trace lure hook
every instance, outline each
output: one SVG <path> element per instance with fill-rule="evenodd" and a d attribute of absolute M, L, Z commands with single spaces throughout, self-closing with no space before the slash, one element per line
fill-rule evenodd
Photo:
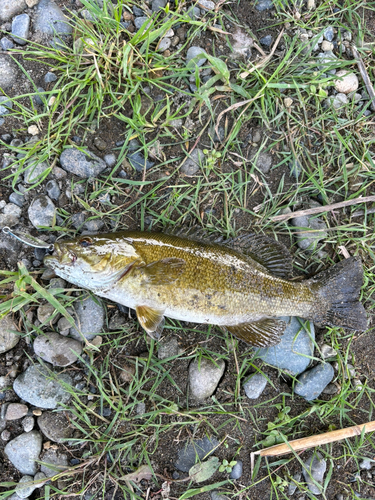
<path fill-rule="evenodd" d="M 48 244 L 42 240 L 41 240 L 30 235 L 19 231 L 12 231 L 8 226 L 2 228 L 2 232 L 13 237 L 23 243 L 29 246 L 36 248 L 44 249 L 52 252 L 54 249 L 54 244 Z"/>

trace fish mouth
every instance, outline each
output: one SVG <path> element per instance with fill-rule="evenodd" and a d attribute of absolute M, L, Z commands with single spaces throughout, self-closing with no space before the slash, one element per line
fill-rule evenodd
<path fill-rule="evenodd" d="M 54 248 L 53 254 L 49 255 L 44 258 L 44 263 L 51 267 L 54 265 L 62 264 L 66 265 L 70 265 L 74 263 L 77 259 L 77 257 L 73 251 L 65 249 L 64 251 L 58 243 L 55 243 Z"/>

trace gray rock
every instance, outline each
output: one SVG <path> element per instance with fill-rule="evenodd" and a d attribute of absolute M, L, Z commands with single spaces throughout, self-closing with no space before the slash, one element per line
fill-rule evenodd
<path fill-rule="evenodd" d="M 1 319 L 0 320 L 0 354 L 6 352 L 10 350 L 17 345 L 20 339 L 17 328 L 10 315 L 8 315 Z"/>
<path fill-rule="evenodd" d="M 51 83 L 57 80 L 57 76 L 52 72 L 47 72 L 44 78 L 45 83 Z"/>
<path fill-rule="evenodd" d="M 183 120 L 181 119 L 174 119 L 169 122 L 168 125 L 175 128 L 181 128 L 183 125 Z"/>
<path fill-rule="evenodd" d="M 304 464 L 303 469 L 303 474 L 308 487 L 312 494 L 316 495 L 320 495 L 322 492 L 322 487 L 316 486 L 315 482 L 322 484 L 325 471 L 326 471 L 326 462 L 318 452 L 309 458 Z"/>
<path fill-rule="evenodd" d="M 39 335 L 35 340 L 33 345 L 35 354 L 53 365 L 62 367 L 71 365 L 78 360 L 77 356 L 81 354 L 83 347 L 81 342 L 61 335 L 55 332 L 49 332 L 43 335 Z"/>
<path fill-rule="evenodd" d="M 272 166 L 272 160 L 273 162 L 272 155 L 266 152 L 262 152 L 258 155 L 256 155 L 256 166 L 262 173 L 267 174 L 270 170 Z"/>
<path fill-rule="evenodd" d="M 13 19 L 12 24 L 12 37 L 15 42 L 20 45 L 25 45 L 29 36 L 30 18 L 27 14 L 20 14 Z"/>
<path fill-rule="evenodd" d="M 7 444 L 4 449 L 5 454 L 14 466 L 23 474 L 30 475 L 34 475 L 38 469 L 38 465 L 36 462 L 39 458 L 42 447 L 42 435 L 37 431 L 33 431 L 21 434 Z"/>
<path fill-rule="evenodd" d="M 297 488 L 297 487 L 301 480 L 302 475 L 301 473 L 297 473 L 293 475 L 293 481 L 290 482 L 288 486 L 288 495 L 291 496 L 294 494 Z"/>
<path fill-rule="evenodd" d="M 9 201 L 14 204 L 20 207 L 22 207 L 24 202 L 25 196 L 19 193 L 13 192 L 9 197 Z"/>
<path fill-rule="evenodd" d="M 58 199 L 61 193 L 58 183 L 57 184 L 56 180 L 52 179 L 53 180 L 48 181 L 46 185 L 46 191 L 48 195 L 51 199 L 56 200 Z"/>
<path fill-rule="evenodd" d="M 60 163 L 62 168 L 67 171 L 82 178 L 96 177 L 107 167 L 105 162 L 100 158 L 88 151 L 83 152 L 73 147 L 64 150 L 60 156 Z"/>
<path fill-rule="evenodd" d="M 41 0 L 37 7 L 34 25 L 34 30 L 50 35 L 57 33 L 60 34 L 68 34 L 72 33 L 72 27 L 68 23 L 69 21 L 58 6 L 51 0 Z"/>
<path fill-rule="evenodd" d="M 43 463 L 41 466 L 41 471 L 48 477 L 52 477 L 62 471 L 66 470 L 68 467 L 68 460 L 67 455 L 63 454 L 56 450 L 50 448 L 41 456 L 41 460 Z"/>
<path fill-rule="evenodd" d="M 334 357 L 337 355 L 337 351 L 330 346 L 326 344 L 323 344 L 321 348 L 321 352 L 323 359 L 326 359 Z"/>
<path fill-rule="evenodd" d="M 261 11 L 268 10 L 274 8 L 274 5 L 272 0 L 258 0 L 255 5 L 256 10 Z"/>
<path fill-rule="evenodd" d="M 257 399 L 261 395 L 265 388 L 267 384 L 267 378 L 260 373 L 255 373 L 245 382 L 243 387 L 245 391 L 246 395 L 249 399 Z"/>
<path fill-rule="evenodd" d="M 266 348 L 262 348 L 257 351 L 258 356 L 267 363 L 278 368 L 287 370 L 292 374 L 297 375 L 305 371 L 309 365 L 313 356 L 315 335 L 314 325 L 310 322 L 310 328 L 308 329 L 306 321 L 295 317 L 281 317 L 281 319 L 287 323 L 287 327 L 283 334 L 281 341 L 277 346 Z"/>
<path fill-rule="evenodd" d="M 169 338 L 161 340 L 158 344 L 158 358 L 161 359 L 165 359 L 179 354 L 179 348 L 178 341 L 176 337 L 171 337 L 173 338 Z"/>
<path fill-rule="evenodd" d="M 359 464 L 360 468 L 366 470 L 371 470 L 371 469 L 374 464 L 374 460 L 373 460 L 369 458 L 364 458 Z"/>
<path fill-rule="evenodd" d="M 8 89 L 12 87 L 16 81 L 18 77 L 18 71 L 16 66 L 14 62 L 10 59 L 8 55 L 0 54 L 0 87 L 4 90 Z"/>
<path fill-rule="evenodd" d="M 102 220 L 98 219 L 92 219 L 94 220 L 89 220 L 84 223 L 84 227 L 87 231 L 92 232 L 96 232 L 100 230 L 104 225 L 104 223 Z"/>
<path fill-rule="evenodd" d="M 144 16 L 144 11 L 138 7 L 134 5 L 133 5 L 132 9 L 134 14 L 136 17 L 140 17 Z"/>
<path fill-rule="evenodd" d="M 107 166 L 111 168 L 115 166 L 117 160 L 115 154 L 106 154 L 103 158 Z"/>
<path fill-rule="evenodd" d="M 1 232 L 0 235 L 0 255 L 10 268 L 16 263 L 18 259 L 19 253 L 23 245 L 17 240 L 12 237 Z M 10 224 L 2 224 L 0 220 L 0 227 L 6 226 Z"/>
<path fill-rule="evenodd" d="M 161 39 L 158 46 L 158 51 L 163 52 L 168 49 L 170 48 L 171 44 L 171 39 L 166 37 L 165 37 Z"/>
<path fill-rule="evenodd" d="M 151 6 L 151 8 L 153 12 L 157 12 L 158 10 L 163 8 L 166 6 L 167 2 L 167 0 L 153 0 Z"/>
<path fill-rule="evenodd" d="M 260 39 L 260 43 L 264 46 L 269 48 L 272 43 L 273 39 L 271 35 L 266 35 Z"/>
<path fill-rule="evenodd" d="M 243 470 L 243 463 L 241 460 L 237 460 L 237 462 L 233 467 L 229 477 L 234 480 L 238 479 L 242 476 Z"/>
<path fill-rule="evenodd" d="M 0 116 L 2 116 L 8 114 L 9 112 L 13 107 L 13 103 L 8 97 L 4 96 L 0 96 Z"/>
<path fill-rule="evenodd" d="M 19 498 L 28 498 L 33 492 L 37 487 L 33 482 L 34 480 L 33 476 L 28 475 L 24 475 L 20 480 L 16 486 L 15 491 Z"/>
<path fill-rule="evenodd" d="M 313 400 L 317 398 L 322 392 L 327 385 L 331 382 L 334 376 L 334 368 L 328 363 L 318 365 L 311 369 L 305 372 L 298 377 L 298 382 L 295 386 L 295 393 L 303 397 L 307 400 Z"/>
<path fill-rule="evenodd" d="M 40 429 L 43 434 L 48 439 L 54 442 L 61 443 L 72 437 L 74 430 L 66 416 L 62 413 L 51 412 L 47 411 L 48 412 L 43 412 L 41 416 L 37 420 Z"/>
<path fill-rule="evenodd" d="M 71 222 L 74 228 L 77 229 L 81 228 L 83 225 L 85 221 L 85 214 L 84 212 L 80 212 L 75 214 L 71 216 Z"/>
<path fill-rule="evenodd" d="M 323 34 L 325 40 L 329 41 L 330 43 L 333 40 L 334 36 L 334 31 L 332 26 L 328 26 L 325 30 Z"/>
<path fill-rule="evenodd" d="M 104 325 L 104 309 L 99 299 L 89 296 L 86 300 L 77 300 L 74 304 L 75 314 L 76 312 L 79 327 L 81 332 L 86 339 L 91 340 L 98 334 L 101 332 Z M 70 328 L 70 335 L 77 340 L 82 341 L 82 336 L 76 328 Z"/>
<path fill-rule="evenodd" d="M 42 481 L 48 477 L 42 472 L 37 472 L 37 473 L 34 477 L 34 482 L 36 482 L 37 486 L 37 488 L 41 488 L 47 481 Z"/>
<path fill-rule="evenodd" d="M 210 437 L 210 438 L 206 436 L 202 439 L 193 441 L 191 443 L 187 443 L 184 448 L 180 449 L 178 452 L 178 458 L 174 466 L 179 470 L 183 472 L 189 472 L 190 468 L 195 464 L 197 460 L 202 460 L 205 456 L 205 458 L 213 452 L 219 444 L 219 441 L 214 437 Z"/>
<path fill-rule="evenodd" d="M 189 379 L 190 393 L 192 397 L 199 401 L 202 401 L 211 396 L 214 392 L 224 372 L 225 366 L 224 360 L 220 359 L 214 363 L 213 361 L 202 357 L 201 359 L 192 361 L 189 367 Z"/>
<path fill-rule="evenodd" d="M 10 403 L 7 407 L 5 417 L 6 420 L 17 420 L 25 416 L 28 412 L 28 408 L 26 405 L 19 403 Z"/>
<path fill-rule="evenodd" d="M 14 44 L 12 41 L 5 37 L 2 37 L 0 41 L 0 45 L 2 49 L 2 50 L 6 51 L 14 48 Z"/>
<path fill-rule="evenodd" d="M 0 21 L 8 21 L 21 12 L 27 7 L 25 0 L 0 0 Z"/>
<path fill-rule="evenodd" d="M 215 4 L 213 1 L 209 0 L 198 0 L 198 4 L 201 9 L 208 10 L 214 10 L 215 8 Z"/>
<path fill-rule="evenodd" d="M 142 25 L 148 21 L 149 21 L 145 26 L 144 30 L 148 30 L 147 29 L 150 25 L 152 21 L 146 16 L 142 16 L 140 17 L 136 17 L 134 20 L 134 24 L 137 30 L 139 30 L 142 26 Z"/>
<path fill-rule="evenodd" d="M 200 10 L 199 8 L 195 6 L 196 7 L 191 7 L 187 12 L 187 13 L 192 20 L 197 19 L 199 19 L 201 16 L 202 15 Z"/>
<path fill-rule="evenodd" d="M 316 248 L 320 240 L 327 238 L 327 227 L 325 222 L 315 216 L 299 216 L 291 219 L 291 224 L 299 229 L 295 231 L 298 246 L 303 250 L 307 250 L 311 251 Z M 320 204 L 311 201 L 308 207 L 320 207 Z"/>
<path fill-rule="evenodd" d="M 106 142 L 102 138 L 97 136 L 97 137 L 94 138 L 94 144 L 96 148 L 100 151 L 104 151 L 107 147 L 108 146 Z"/>
<path fill-rule="evenodd" d="M 24 178 L 24 182 L 27 184 L 33 184 L 38 181 L 38 177 L 43 175 L 49 168 L 49 166 L 47 162 L 41 162 L 37 163 L 33 162 L 28 165 L 26 171 L 25 169 Z"/>
<path fill-rule="evenodd" d="M 185 161 L 180 170 L 181 173 L 187 176 L 191 176 L 195 175 L 199 170 L 200 172 L 200 165 L 203 164 L 204 160 L 204 154 L 202 150 L 198 148 L 195 148 L 188 159 Z"/>
<path fill-rule="evenodd" d="M 36 92 L 33 96 L 33 100 L 36 106 L 37 105 L 38 106 L 47 105 L 47 94 L 43 87 L 37 87 L 37 94 Z"/>
<path fill-rule="evenodd" d="M 35 228 L 42 226 L 46 226 L 51 227 L 53 223 L 55 216 L 55 206 L 49 197 L 42 195 L 34 199 L 29 207 L 28 212 L 29 219 L 32 224 Z"/>
<path fill-rule="evenodd" d="M 144 158 L 143 154 L 139 152 L 134 152 L 134 153 L 127 155 L 127 158 L 131 164 L 135 169 L 138 172 L 143 172 L 143 171 L 146 165 L 146 170 L 149 170 L 154 164 L 154 162 L 148 161 L 150 160 Z"/>
<path fill-rule="evenodd" d="M 24 430 L 24 432 L 29 432 L 33 430 L 35 422 L 34 423 L 34 418 L 31 416 L 26 416 L 22 421 L 22 426 Z"/>
<path fill-rule="evenodd" d="M 207 60 L 208 59 L 204 56 L 208 53 L 202 48 L 198 46 L 193 46 L 188 49 L 186 56 L 186 63 L 187 67 L 191 67 L 193 70 L 195 67 L 195 65 L 200 66 L 202 66 Z M 191 60 L 200 55 L 203 56 L 195 62 L 195 63 Z"/>
<path fill-rule="evenodd" d="M 348 97 L 343 93 L 339 93 L 334 96 L 329 96 L 325 101 L 328 106 L 334 108 L 332 109 L 339 110 L 345 108 L 345 106 L 347 106 L 349 102 Z"/>
<path fill-rule="evenodd" d="M 146 406 L 144 402 L 141 402 L 136 405 L 136 411 L 137 415 L 142 415 L 146 413 Z"/>
<path fill-rule="evenodd" d="M 22 210 L 21 208 L 16 205 L 12 203 L 7 203 L 9 204 L 6 204 L 3 210 L 3 213 L 6 215 L 10 215 L 15 217 L 18 218 L 21 216 Z"/>
<path fill-rule="evenodd" d="M 65 404 L 70 400 L 70 395 L 63 387 L 64 384 L 72 385 L 72 379 L 67 373 L 55 374 L 49 371 L 46 367 L 37 364 L 31 366 L 23 373 L 16 378 L 13 385 L 13 389 L 20 398 L 33 405 L 42 408 L 49 409 L 53 409 L 57 407 L 59 403 Z"/>

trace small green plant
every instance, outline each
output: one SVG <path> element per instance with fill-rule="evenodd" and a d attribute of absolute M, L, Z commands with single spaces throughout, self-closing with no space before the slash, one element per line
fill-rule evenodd
<path fill-rule="evenodd" d="M 206 157 L 206 164 L 207 168 L 211 170 L 212 169 L 214 168 L 216 164 L 218 159 L 221 158 L 222 154 L 214 149 L 210 151 L 211 150 L 204 149 L 203 152 Z"/>
<path fill-rule="evenodd" d="M 225 458 L 219 468 L 219 472 L 224 472 L 231 473 L 233 468 L 237 463 L 237 461 L 233 460 L 230 462 L 228 462 Z"/>

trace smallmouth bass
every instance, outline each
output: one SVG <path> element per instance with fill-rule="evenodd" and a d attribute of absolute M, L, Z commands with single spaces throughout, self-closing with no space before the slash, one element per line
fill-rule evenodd
<path fill-rule="evenodd" d="M 340 326 L 361 331 L 367 328 L 366 312 L 358 299 L 363 281 L 363 271 L 360 258 L 354 257 L 344 260 L 310 279 L 300 282 L 289 281 L 292 269 L 291 257 L 283 244 L 261 235 L 251 234 L 238 237 L 220 244 L 162 233 L 151 233 L 136 231 L 90 235 L 56 243 L 54 253 L 44 259 L 45 264 L 54 270 L 57 275 L 76 285 L 90 290 L 97 295 L 134 309 L 141 325 L 151 336 L 159 336 L 164 327 L 164 316 L 190 322 L 217 325 L 225 328 L 235 336 L 254 346 L 269 346 L 277 344 L 286 325 L 278 316 L 298 316 L 320 325 Z"/>

